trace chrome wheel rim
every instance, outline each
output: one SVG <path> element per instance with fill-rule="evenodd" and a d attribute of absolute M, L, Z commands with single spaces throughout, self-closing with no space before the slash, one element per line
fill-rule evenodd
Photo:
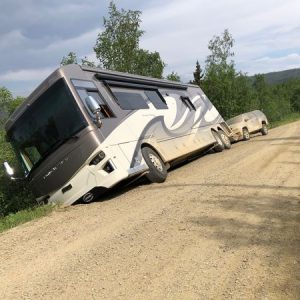
<path fill-rule="evenodd" d="M 155 168 L 161 172 L 163 172 L 163 167 L 161 162 L 159 158 L 153 154 L 150 153 L 149 156 L 150 159 Z"/>

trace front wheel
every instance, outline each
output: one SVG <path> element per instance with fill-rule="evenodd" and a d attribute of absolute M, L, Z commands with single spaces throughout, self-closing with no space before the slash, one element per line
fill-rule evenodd
<path fill-rule="evenodd" d="M 214 149 L 215 152 L 222 152 L 225 148 L 224 144 L 218 132 L 214 131 L 212 131 L 212 133 L 216 141 L 216 143 L 213 149 Z"/>
<path fill-rule="evenodd" d="M 248 129 L 247 128 L 243 128 L 243 140 L 246 141 L 250 139 L 250 134 Z"/>
<path fill-rule="evenodd" d="M 149 173 L 146 174 L 146 177 L 152 182 L 161 183 L 165 181 L 167 177 L 167 171 L 166 167 L 164 163 L 156 151 L 155 151 L 151 148 L 146 146 L 142 148 L 142 154 L 144 159 L 146 163 L 149 168 Z"/>
<path fill-rule="evenodd" d="M 224 145 L 225 150 L 226 149 L 230 149 L 231 147 L 231 142 L 229 138 L 224 132 L 223 130 L 219 130 L 218 132 Z"/>
<path fill-rule="evenodd" d="M 266 124 L 262 124 L 262 126 L 261 131 L 262 135 L 267 135 L 268 133 L 268 129 Z"/>

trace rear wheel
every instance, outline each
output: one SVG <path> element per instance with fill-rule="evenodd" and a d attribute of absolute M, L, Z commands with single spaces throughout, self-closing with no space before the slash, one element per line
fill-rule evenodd
<path fill-rule="evenodd" d="M 214 147 L 214 151 L 217 152 L 222 152 L 225 148 L 224 144 L 218 132 L 214 131 L 212 131 L 212 133 L 216 141 L 216 143 Z"/>
<path fill-rule="evenodd" d="M 223 130 L 219 130 L 218 132 L 222 141 L 224 145 L 225 150 L 226 149 L 230 149 L 231 147 L 231 142 L 229 138 L 225 133 Z"/>
<path fill-rule="evenodd" d="M 268 129 L 266 124 L 262 124 L 262 126 L 261 131 L 262 135 L 267 135 L 268 133 Z"/>
<path fill-rule="evenodd" d="M 165 181 L 167 177 L 167 171 L 166 167 L 164 163 L 156 151 L 149 147 L 146 146 L 142 148 L 142 154 L 144 159 L 146 163 L 149 168 L 149 173 L 146 174 L 146 177 L 152 182 L 160 183 Z"/>
<path fill-rule="evenodd" d="M 243 128 L 243 140 L 246 141 L 250 139 L 250 134 L 248 129 L 247 128 Z"/>

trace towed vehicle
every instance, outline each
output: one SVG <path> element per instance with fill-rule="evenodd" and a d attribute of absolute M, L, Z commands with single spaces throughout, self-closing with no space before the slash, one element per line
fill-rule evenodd
<path fill-rule="evenodd" d="M 242 140 L 246 141 L 250 139 L 250 134 L 261 132 L 263 136 L 268 134 L 268 127 L 269 123 L 267 117 L 263 112 L 259 110 L 254 111 L 248 112 L 234 117 L 226 121 L 233 133 L 232 140 L 237 141 Z"/>
<path fill-rule="evenodd" d="M 213 147 L 217 151 L 221 151 L 225 148 L 230 148 L 231 130 L 214 106 L 198 86 L 170 81 L 75 65 L 67 65 L 56 70 L 38 86 L 17 110 L 10 117 L 5 126 L 7 138 L 12 145 L 22 168 L 22 180 L 26 180 L 39 202 L 69 205 L 77 201 L 89 202 L 105 191 L 125 179 L 145 175 L 151 182 L 163 182 L 167 176 L 167 170 L 172 164 L 193 154 Z M 6 161 L 4 165 L 8 175 L 15 180 L 14 170 Z"/>

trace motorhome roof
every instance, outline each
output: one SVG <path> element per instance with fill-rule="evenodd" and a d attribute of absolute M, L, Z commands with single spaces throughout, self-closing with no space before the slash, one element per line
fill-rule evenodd
<path fill-rule="evenodd" d="M 116 80 L 128 82 L 133 82 L 145 84 L 149 84 L 167 88 L 169 87 L 176 88 L 176 87 L 185 89 L 189 86 L 196 86 L 192 84 L 187 83 L 187 84 L 182 83 L 168 80 L 164 79 L 160 79 L 138 75 L 114 71 L 107 70 L 99 68 L 88 67 L 84 66 L 80 66 L 76 64 L 69 64 L 71 65 L 62 66 L 51 73 L 27 98 L 13 113 L 6 122 L 5 126 L 6 132 L 10 129 L 15 122 L 32 103 L 46 90 L 55 82 L 65 74 L 71 74 L 74 70 L 75 72 L 81 69 L 84 71 L 96 73 L 96 75 L 99 79 Z"/>
<path fill-rule="evenodd" d="M 141 81 L 148 84 L 163 84 L 167 86 L 168 85 L 175 87 L 175 86 L 188 88 L 186 87 L 190 86 L 193 86 L 198 87 L 195 85 L 191 84 L 187 83 L 187 84 L 179 82 L 167 80 L 165 79 L 161 79 L 150 77 L 121 72 L 115 71 L 105 70 L 105 69 L 89 67 L 81 66 L 81 70 L 88 71 L 97 73 L 98 77 L 104 79 L 110 79 L 126 81 L 128 80 L 133 81 Z"/>

